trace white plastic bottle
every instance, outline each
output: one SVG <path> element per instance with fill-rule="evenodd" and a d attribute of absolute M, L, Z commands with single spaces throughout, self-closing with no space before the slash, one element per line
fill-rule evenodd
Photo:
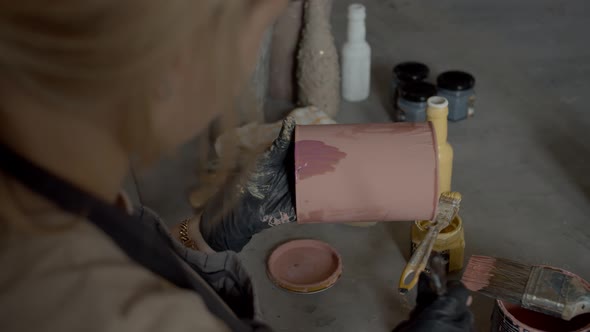
<path fill-rule="evenodd" d="M 365 20 L 366 14 L 365 7 L 360 4 L 352 4 L 349 6 L 348 19 L 348 38 L 342 49 L 342 95 L 345 100 L 353 102 L 365 100 L 370 93 L 371 49 L 366 40 L 366 33 Z"/>

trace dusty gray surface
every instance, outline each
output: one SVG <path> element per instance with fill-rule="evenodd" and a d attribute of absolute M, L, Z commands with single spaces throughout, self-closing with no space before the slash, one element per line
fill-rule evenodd
<path fill-rule="evenodd" d="M 449 133 L 455 152 L 453 187 L 464 195 L 462 214 L 466 228 L 467 254 L 495 255 L 535 263 L 543 263 L 564 267 L 590 280 L 590 116 L 586 101 L 590 87 L 590 44 L 587 37 L 590 2 L 585 0 L 555 1 L 551 0 L 443 1 L 406 0 L 402 1 L 366 0 L 368 18 L 368 39 L 373 48 L 373 93 L 368 101 L 357 104 L 344 104 L 338 119 L 343 122 L 389 122 L 385 106 L 391 67 L 398 62 L 411 59 L 426 62 L 435 73 L 452 68 L 464 69 L 473 73 L 477 80 L 476 118 L 450 125 Z M 311 226 L 288 225 L 257 235 L 242 254 L 255 280 L 266 320 L 279 331 L 388 331 L 408 314 L 408 306 L 396 293 L 396 284 L 409 250 L 409 223 L 390 223 L 364 229 L 333 225 Z M 278 289 L 265 278 L 264 261 L 270 248 L 289 238 L 307 237 L 325 240 L 338 249 L 344 258 L 344 275 L 332 289 L 316 295 L 294 295 Z M 144 200 L 172 222 L 190 214 L 185 191 L 194 184 L 194 146 L 187 146 L 182 151 L 165 161 L 154 171 L 142 176 L 141 184 Z M 347 1 L 335 1 L 333 22 L 338 45 L 342 43 L 345 31 Z M 477 318 L 477 331 L 488 331 L 491 301 L 476 296 L 474 307 Z"/>

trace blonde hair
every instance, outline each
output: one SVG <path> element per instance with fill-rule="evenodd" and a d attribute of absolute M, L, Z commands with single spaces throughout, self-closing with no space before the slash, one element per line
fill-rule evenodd
<path fill-rule="evenodd" d="M 238 31 L 245 16 L 245 0 L 127 0 L 123 1 L 85 0 L 67 0 L 53 1 L 43 5 L 37 0 L 21 0 L 4 3 L 0 9 L 0 73 L 44 102 L 59 105 L 68 104 L 83 113 L 83 105 L 95 100 L 120 95 L 123 90 L 127 96 L 126 110 L 123 114 L 118 110 L 104 110 L 104 114 L 92 115 L 112 119 L 111 124 L 120 126 L 122 122 L 127 129 L 126 145 L 131 149 L 146 146 L 150 147 L 150 151 L 142 151 L 143 157 L 154 157 L 162 152 L 152 135 L 147 112 L 164 71 L 180 47 L 194 42 L 195 55 L 207 68 L 207 78 L 214 87 L 214 105 L 205 105 L 223 110 L 221 128 L 234 128 L 233 99 L 226 97 L 233 92 L 228 91 L 232 77 L 239 70 L 235 55 Z M 217 187 L 233 169 L 236 158 L 235 145 L 226 144 L 218 179 L 211 187 Z M 208 156 L 208 144 L 201 144 L 200 155 Z M 0 199 L 5 200 L 10 193 L 1 192 Z"/>

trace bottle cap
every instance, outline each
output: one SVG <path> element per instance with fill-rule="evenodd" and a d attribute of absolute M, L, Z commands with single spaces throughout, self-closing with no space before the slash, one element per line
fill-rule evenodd
<path fill-rule="evenodd" d="M 448 106 L 448 101 L 446 98 L 439 96 L 433 96 L 429 98 L 428 99 L 427 101 L 428 107 L 437 108 L 447 108 Z"/>
<path fill-rule="evenodd" d="M 397 77 L 399 81 L 404 82 L 419 81 L 423 80 L 427 78 L 429 74 L 429 68 L 425 64 L 417 62 L 404 62 L 397 65 L 393 68 L 393 73 L 394 77 Z"/>
<path fill-rule="evenodd" d="M 437 83 L 438 87 L 444 89 L 454 91 L 459 91 L 468 90 L 474 87 L 475 83 L 475 78 L 470 74 L 466 72 L 460 71 L 448 71 L 440 74 L 437 78 Z"/>
<path fill-rule="evenodd" d="M 419 82 L 410 82 L 402 84 L 400 88 L 400 97 L 409 101 L 418 102 L 424 102 L 436 94 L 436 88 L 433 84 L 425 82 L 417 81 Z"/>
<path fill-rule="evenodd" d="M 351 4 L 348 9 L 348 18 L 352 20 L 360 20 L 365 19 L 366 15 L 366 13 L 365 6 L 361 4 L 355 3 L 356 4 Z"/>

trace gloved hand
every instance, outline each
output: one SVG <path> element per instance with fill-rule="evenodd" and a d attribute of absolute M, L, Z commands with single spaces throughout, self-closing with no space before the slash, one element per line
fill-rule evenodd
<path fill-rule="evenodd" d="M 473 321 L 473 316 L 468 306 L 469 292 L 460 281 L 449 281 L 447 284 L 447 293 L 439 297 L 434 290 L 430 287 L 429 278 L 425 273 L 422 273 L 419 280 L 417 303 L 408 320 L 400 324 L 393 332 L 468 332 L 472 331 Z"/>
<path fill-rule="evenodd" d="M 206 204 L 200 221 L 199 230 L 204 240 L 213 250 L 218 251 L 230 250 L 238 252 L 247 244 L 253 235 L 267 228 L 295 221 L 294 194 L 294 166 L 292 141 L 294 133 L 295 123 L 294 119 L 289 117 L 283 121 L 283 125 L 278 137 L 271 146 L 257 161 L 254 168 L 246 181 L 234 182 L 222 189 Z"/>

